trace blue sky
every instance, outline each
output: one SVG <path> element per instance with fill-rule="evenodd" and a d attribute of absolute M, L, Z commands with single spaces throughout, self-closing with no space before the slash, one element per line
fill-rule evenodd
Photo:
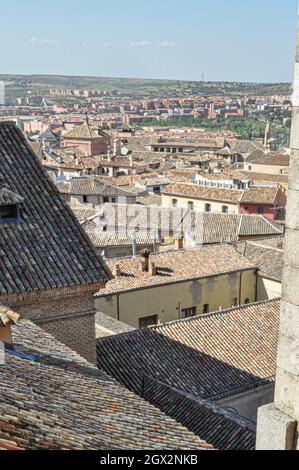
<path fill-rule="evenodd" d="M 32 73 L 99 76 L 159 78 L 201 80 L 203 71 L 207 80 L 278 82 L 292 81 L 295 46 L 297 0 L 104 0 L 16 0 L 12 2 L 1 2 L 0 39 L 2 44 L 0 57 L 1 73 L 15 73 L 28 74 Z"/>

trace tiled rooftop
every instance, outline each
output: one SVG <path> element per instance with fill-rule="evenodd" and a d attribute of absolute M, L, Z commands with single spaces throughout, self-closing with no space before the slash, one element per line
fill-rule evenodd
<path fill-rule="evenodd" d="M 229 202 L 234 204 L 238 204 L 240 202 L 243 195 L 243 191 L 239 190 L 227 189 L 213 188 L 200 186 L 195 184 L 181 183 L 175 183 L 168 186 L 163 190 L 162 189 L 162 194 L 169 195 L 175 195 L 193 198 L 197 199 L 212 200 L 224 202 Z"/>
<path fill-rule="evenodd" d="M 248 259 L 259 267 L 261 275 L 268 277 L 279 282 L 283 281 L 282 280 L 282 276 L 284 261 L 284 251 L 272 246 L 268 246 L 266 241 L 261 245 L 258 240 L 257 242 L 246 242 L 245 248 L 243 251 L 244 254 Z"/>
<path fill-rule="evenodd" d="M 36 355 L 36 360 L 25 360 L 7 352 L 5 365 L 0 367 L 0 441 L 5 440 L 7 445 L 36 450 L 41 449 L 92 449 L 103 450 L 124 449 L 128 450 L 147 449 L 159 450 L 166 449 L 203 449 L 212 447 L 153 406 L 118 384 L 105 373 L 100 371 L 54 338 L 29 321 L 24 321 L 13 328 L 13 335 L 16 348 Z"/>
<path fill-rule="evenodd" d="M 109 281 L 103 289 L 96 294 L 99 298 L 116 293 L 135 290 L 187 281 L 188 280 L 199 279 L 232 272 L 254 269 L 255 265 L 239 254 L 232 246 L 226 245 L 215 245 L 213 246 L 207 246 L 197 249 L 170 251 L 163 253 L 154 253 L 150 255 L 150 262 L 154 262 L 157 269 L 157 275 L 152 275 L 148 272 L 143 272 L 141 264 L 142 258 L 140 256 L 121 258 L 116 258 L 107 260 L 107 265 L 112 274 L 116 263 L 120 266 L 121 274 Z"/>
<path fill-rule="evenodd" d="M 98 366 L 114 377 L 130 389 L 141 395 L 143 388 L 143 377 L 148 376 L 167 385 L 201 398 L 216 400 L 253 388 L 259 385 L 272 382 L 275 375 L 280 311 L 280 300 L 270 300 L 168 323 L 98 340 L 97 345 Z"/>
<path fill-rule="evenodd" d="M 101 259 L 96 254 L 95 249 L 67 205 L 63 202 L 58 190 L 43 170 L 42 166 L 21 132 L 13 123 L 0 123 L 0 183 L 25 200 L 21 204 L 21 223 L 0 223 L 0 294 L 16 293 L 71 286 L 90 284 L 104 281 L 108 279 L 105 267 Z"/>

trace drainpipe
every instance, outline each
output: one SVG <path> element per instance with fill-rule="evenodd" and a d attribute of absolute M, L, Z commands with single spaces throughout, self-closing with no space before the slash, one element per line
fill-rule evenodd
<path fill-rule="evenodd" d="M 120 321 L 120 294 L 121 293 L 117 294 L 117 320 Z"/>
<path fill-rule="evenodd" d="M 242 291 L 242 278 L 243 272 L 240 272 L 239 290 L 239 305 L 241 305 Z"/>

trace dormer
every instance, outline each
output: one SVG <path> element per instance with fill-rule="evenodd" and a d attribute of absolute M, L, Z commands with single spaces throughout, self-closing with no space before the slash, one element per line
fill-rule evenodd
<path fill-rule="evenodd" d="M 21 217 L 20 205 L 24 201 L 22 197 L 0 184 L 0 224 L 9 223 L 16 223 L 20 221 Z"/>

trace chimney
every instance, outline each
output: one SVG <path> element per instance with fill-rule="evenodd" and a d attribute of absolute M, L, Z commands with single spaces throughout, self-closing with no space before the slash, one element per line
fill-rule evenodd
<path fill-rule="evenodd" d="M 156 276 L 157 274 L 157 268 L 154 262 L 151 262 L 150 265 L 149 270 L 149 274 L 152 276 Z"/>
<path fill-rule="evenodd" d="M 289 188 L 286 213 L 286 230 L 284 248 L 284 264 L 282 284 L 282 293 L 276 380 L 274 403 L 262 407 L 258 409 L 256 450 L 294 450 L 299 449 L 298 433 L 299 413 L 299 293 L 298 285 L 299 281 L 299 253 L 298 249 L 299 235 L 299 214 L 298 210 L 299 200 L 299 26 L 298 28 L 295 73 L 293 92 L 293 112 L 291 138 L 291 154 L 289 172 Z"/>
<path fill-rule="evenodd" d="M 115 277 L 119 277 L 121 274 L 121 269 L 119 264 L 116 264 L 114 267 L 114 275 Z"/>
<path fill-rule="evenodd" d="M 148 272 L 149 270 L 149 265 L 150 251 L 147 249 L 146 249 L 142 251 L 141 255 L 142 257 L 142 261 L 143 269 L 141 269 L 145 272 Z"/>
<path fill-rule="evenodd" d="M 16 324 L 19 320 L 21 316 L 8 308 L 0 305 L 0 342 L 2 342 L 7 344 L 11 344 L 14 342 L 12 341 L 11 326 L 12 324 Z"/>
<path fill-rule="evenodd" d="M 184 238 L 181 234 L 181 236 L 175 239 L 175 248 L 176 250 L 180 250 L 183 249 L 184 242 Z"/>

